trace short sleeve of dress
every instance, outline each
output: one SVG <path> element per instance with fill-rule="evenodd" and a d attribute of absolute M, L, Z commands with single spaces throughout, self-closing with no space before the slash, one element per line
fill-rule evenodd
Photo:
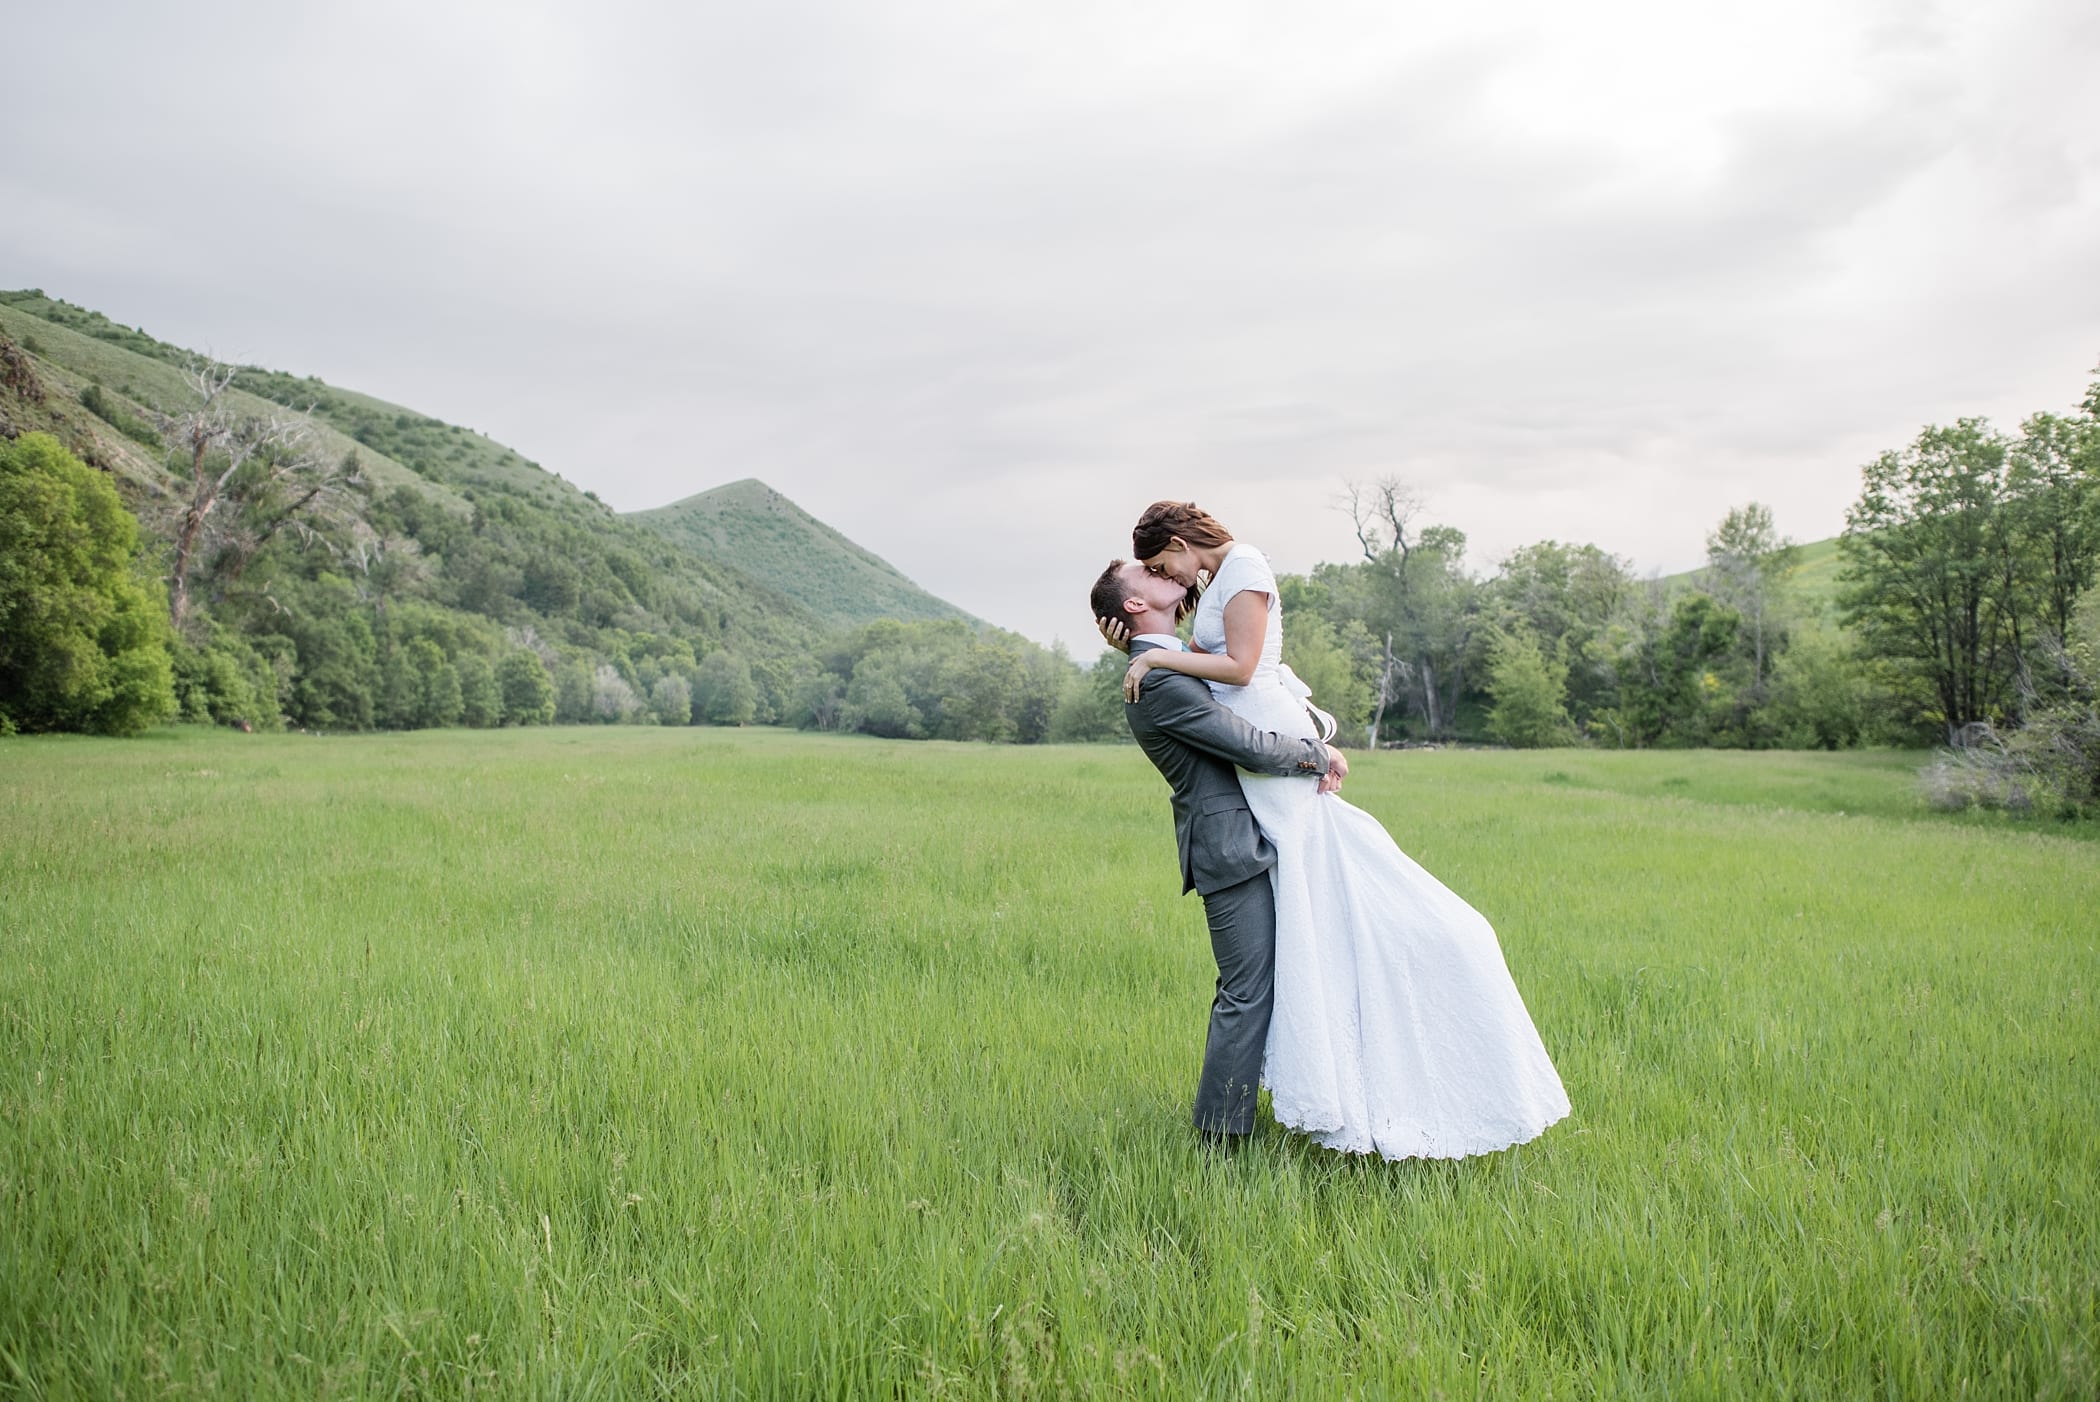
<path fill-rule="evenodd" d="M 1210 603 L 1215 596 L 1215 607 L 1222 609 L 1237 593 L 1252 590 L 1268 594 L 1272 603 L 1276 600 L 1278 585 L 1266 557 L 1256 548 L 1242 544 L 1233 550 L 1222 563 L 1218 572 L 1205 592 L 1204 602 Z"/>

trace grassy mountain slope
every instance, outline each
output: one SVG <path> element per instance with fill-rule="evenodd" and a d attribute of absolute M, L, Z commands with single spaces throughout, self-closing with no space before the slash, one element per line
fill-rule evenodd
<path fill-rule="evenodd" d="M 0 293 L 0 331 L 32 355 L 46 395 L 42 413 L 17 411 L 17 431 L 51 430 L 79 455 L 153 496 L 170 483 L 160 447 L 125 435 L 109 422 L 78 404 L 89 386 L 99 386 L 120 413 L 149 425 L 155 410 L 180 407 L 187 397 L 180 370 L 184 353 L 93 313 L 31 293 Z M 408 485 L 462 515 L 470 509 L 463 499 L 383 452 L 357 441 L 323 414 L 315 414 L 322 450 L 336 459 L 356 451 L 366 477 L 380 490 Z M 274 402 L 254 392 L 259 372 L 246 372 L 229 397 L 238 412 L 260 415 L 278 411 L 296 398 L 288 391 Z M 335 393 L 318 382 L 272 377 L 311 391 L 295 401 L 302 407 L 320 393 Z"/>
<path fill-rule="evenodd" d="M 498 495 L 507 502 L 638 551 L 705 599 L 731 633 L 779 632 L 756 625 L 759 612 L 777 613 L 784 597 L 794 633 L 864 624 L 879 618 L 979 621 L 918 587 L 895 568 L 754 478 L 732 483 L 655 510 L 617 515 L 595 497 L 487 436 L 318 379 L 245 366 L 236 378 L 236 406 L 250 413 L 310 409 L 331 457 L 356 453 L 377 497 L 404 487 L 453 514 L 471 518 L 475 497 Z M 61 407 L 95 384 L 121 416 L 149 424 L 155 410 L 184 402 L 180 368 L 190 353 L 94 312 L 32 291 L 0 292 L 0 331 L 33 352 Z M 60 407 L 61 422 L 27 422 L 18 427 L 52 429 L 84 456 L 127 479 L 146 495 L 158 495 L 171 483 L 157 448 L 132 440 L 93 413 Z"/>
<path fill-rule="evenodd" d="M 363 514 L 377 540 L 358 551 L 285 533 L 244 572 L 204 582 L 210 629 L 230 629 L 284 676 L 284 709 L 294 722 L 332 730 L 386 722 L 377 678 L 394 649 L 425 635 L 453 662 L 469 652 L 493 663 L 508 649 L 530 647 L 559 679 L 562 668 L 611 666 L 638 689 L 712 651 L 727 650 L 748 661 L 772 704 L 821 646 L 830 630 L 815 614 L 730 564 L 695 555 L 484 435 L 313 379 L 244 366 L 230 395 L 235 410 L 258 414 L 309 409 L 325 455 L 357 458 L 368 492 Z M 0 293 L 0 434 L 50 431 L 82 458 L 110 473 L 145 528 L 149 547 L 166 552 L 188 483 L 171 473 L 150 425 L 156 410 L 187 404 L 180 372 L 190 353 L 94 313 L 32 292 Z M 336 701 L 306 704 L 299 688 L 325 673 L 338 681 Z"/>
<path fill-rule="evenodd" d="M 884 618 L 915 620 L 973 619 L 963 611 L 921 589 L 899 571 L 757 479 L 744 479 L 689 497 L 671 505 L 628 515 L 694 554 L 727 563 L 787 595 L 833 626 L 853 626 Z"/>

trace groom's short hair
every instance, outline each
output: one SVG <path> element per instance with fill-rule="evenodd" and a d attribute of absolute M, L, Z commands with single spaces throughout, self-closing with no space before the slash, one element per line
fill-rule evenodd
<path fill-rule="evenodd" d="M 1134 595 L 1122 576 L 1129 562 L 1117 558 L 1110 563 L 1093 585 L 1090 596 L 1090 602 L 1095 618 L 1121 618 L 1124 614 L 1123 604 Z"/>

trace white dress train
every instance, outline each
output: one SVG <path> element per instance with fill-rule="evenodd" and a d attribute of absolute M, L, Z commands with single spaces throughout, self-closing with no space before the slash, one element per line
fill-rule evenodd
<path fill-rule="evenodd" d="M 1401 1158 L 1452 1158 L 1487 1153 L 1529 1140 L 1569 1113 L 1569 1101 L 1504 961 L 1494 930 L 1483 916 L 1400 850 L 1376 818 L 1303 780 L 1240 774 L 1253 815 L 1279 854 L 1272 876 L 1277 905 L 1275 1000 L 1263 1078 L 1279 1122 L 1337 1150 Z M 1224 652 L 1224 605 L 1249 588 L 1269 595 L 1267 629 L 1257 673 L 1245 688 L 1211 683 L 1220 702 L 1259 728 L 1300 736 L 1317 735 L 1298 681 L 1281 662 L 1281 614 L 1274 575 L 1258 549 L 1235 543 L 1202 596 L 1193 621 L 1194 641 L 1206 651 Z"/>

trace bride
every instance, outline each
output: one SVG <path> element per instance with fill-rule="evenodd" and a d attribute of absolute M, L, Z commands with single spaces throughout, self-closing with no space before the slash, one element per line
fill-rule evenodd
<path fill-rule="evenodd" d="M 1271 873 L 1276 901 L 1275 1000 L 1263 1075 L 1278 1122 L 1336 1150 L 1401 1158 L 1453 1158 L 1486 1153 L 1530 1140 L 1570 1111 L 1565 1092 L 1514 984 L 1489 921 L 1401 851 L 1374 817 L 1308 784 L 1242 772 L 1239 777 L 1253 815 L 1279 856 Z M 1196 651 L 1147 650 L 1132 659 L 1124 688 L 1130 697 L 1150 668 L 1171 668 L 1207 681 L 1221 704 L 1259 728 L 1296 736 L 1317 736 L 1306 689 L 1281 661 L 1281 613 L 1276 580 L 1265 557 L 1190 502 L 1158 502 L 1146 510 L 1133 532 L 1133 554 L 1147 569 L 1199 594 L 1191 627 Z"/>

